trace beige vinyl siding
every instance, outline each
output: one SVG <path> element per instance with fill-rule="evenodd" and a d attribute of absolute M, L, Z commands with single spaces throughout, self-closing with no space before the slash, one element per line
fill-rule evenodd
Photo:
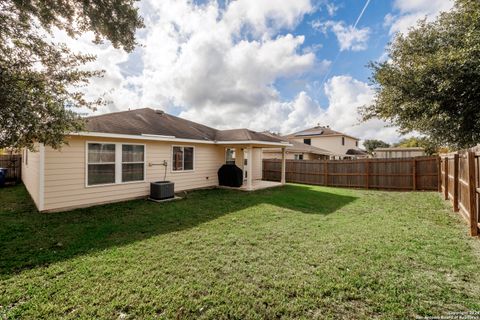
<path fill-rule="evenodd" d="M 22 170 L 21 168 L 22 181 L 34 202 L 38 209 L 40 206 L 40 157 L 39 144 L 35 144 L 35 148 L 36 152 L 27 151 L 28 153 L 28 164 L 25 163 L 26 158 L 25 155 L 26 150 L 24 148 L 22 155 Z"/>
<path fill-rule="evenodd" d="M 175 192 L 179 191 L 214 186 L 218 185 L 217 171 L 224 162 L 224 148 L 219 146 L 204 144 L 190 144 L 122 139 L 116 139 L 76 137 L 69 137 L 69 145 L 58 151 L 46 147 L 45 152 L 45 210 L 56 210 L 73 207 L 85 206 L 144 197 L 149 194 L 150 182 L 163 180 L 165 167 L 160 165 L 165 159 L 168 165 L 166 179 L 175 182 Z M 145 144 L 146 161 L 145 159 L 146 171 L 145 182 L 134 182 L 104 186 L 86 186 L 86 141 L 94 142 L 131 143 L 140 143 Z M 195 147 L 194 156 L 194 171 L 172 171 L 172 145 L 191 146 Z M 154 166 L 148 166 L 150 162 Z"/>
<path fill-rule="evenodd" d="M 345 139 L 345 145 L 342 145 L 342 136 L 340 135 L 335 135 L 331 136 L 308 136 L 299 138 L 297 137 L 291 139 L 297 141 L 303 143 L 304 139 L 309 138 L 311 139 L 311 145 L 315 147 L 323 149 L 331 152 L 335 154 L 346 154 L 347 150 L 356 148 L 356 140 L 346 136 L 343 136 Z"/>

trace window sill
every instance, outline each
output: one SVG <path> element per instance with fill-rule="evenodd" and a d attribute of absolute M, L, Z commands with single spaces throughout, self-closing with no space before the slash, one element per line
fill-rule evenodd
<path fill-rule="evenodd" d="M 87 185 L 84 187 L 88 188 L 103 187 L 112 186 L 116 186 L 132 184 L 146 183 L 147 181 L 145 180 L 141 180 L 143 181 L 131 181 L 127 182 L 113 183 L 105 184 L 91 185 Z"/>
<path fill-rule="evenodd" d="M 173 174 L 182 173 L 191 173 L 196 171 L 194 170 L 175 170 L 177 171 L 172 170 L 169 172 Z"/>

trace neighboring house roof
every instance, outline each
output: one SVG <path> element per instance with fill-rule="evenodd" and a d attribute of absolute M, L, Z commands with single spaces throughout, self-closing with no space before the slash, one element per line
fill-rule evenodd
<path fill-rule="evenodd" d="M 248 141 L 252 140 L 257 141 L 264 141 L 275 142 L 288 141 L 280 137 L 277 137 L 257 132 L 247 129 L 232 129 L 230 130 L 217 130 L 216 137 L 215 135 L 215 140 L 220 141 Z"/>
<path fill-rule="evenodd" d="M 328 127 L 317 126 L 312 128 L 311 128 L 287 135 L 286 137 L 292 138 L 293 137 L 298 137 L 319 136 L 344 136 L 349 137 L 356 140 L 360 140 L 360 139 L 347 134 L 342 133 L 334 130 Z"/>
<path fill-rule="evenodd" d="M 333 155 L 333 153 L 327 150 L 316 147 L 303 143 L 295 141 L 290 141 L 289 139 L 289 143 L 293 145 L 291 147 L 287 147 L 286 149 L 293 152 L 299 152 L 316 154 L 323 155 Z"/>
<path fill-rule="evenodd" d="M 369 154 L 365 151 L 360 149 L 348 149 L 346 153 L 346 155 L 359 155 L 364 156 Z"/>
<path fill-rule="evenodd" d="M 95 133 L 104 133 L 128 135 L 148 135 L 174 138 L 213 141 L 259 141 L 279 143 L 285 142 L 287 140 L 277 137 L 272 137 L 253 131 L 246 129 L 219 130 L 191 121 L 168 114 L 161 111 L 148 108 L 144 108 L 89 117 L 85 118 L 87 131 Z"/>
<path fill-rule="evenodd" d="M 289 140 L 288 138 L 280 136 L 277 136 L 267 132 L 263 132 L 262 134 L 272 137 L 278 137 L 287 140 L 292 145 L 285 148 L 287 152 L 308 153 L 320 155 L 333 155 L 333 153 L 327 150 L 316 147 L 303 143 L 292 140 Z M 264 152 L 279 152 L 279 148 L 273 148 L 271 149 L 265 149 Z"/>
<path fill-rule="evenodd" d="M 373 151 L 424 151 L 425 149 L 421 147 L 389 147 L 385 148 L 377 148 Z"/>

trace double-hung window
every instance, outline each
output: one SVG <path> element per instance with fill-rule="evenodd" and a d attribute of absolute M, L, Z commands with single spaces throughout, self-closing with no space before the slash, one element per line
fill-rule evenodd
<path fill-rule="evenodd" d="M 145 177 L 145 145 L 114 143 L 87 143 L 87 185 L 90 186 L 112 184 L 118 184 L 127 182 L 144 181 Z"/>
<path fill-rule="evenodd" d="M 178 146 L 173 146 L 172 151 L 172 171 L 192 171 L 194 168 L 194 147 Z"/>
<path fill-rule="evenodd" d="M 108 143 L 88 143 L 88 171 L 87 184 L 90 185 L 113 184 L 116 180 L 116 167 L 115 163 L 116 149 L 116 145 Z"/>
<path fill-rule="evenodd" d="M 122 182 L 143 181 L 144 179 L 144 167 L 145 163 L 144 154 L 144 145 L 134 145 L 122 144 Z"/>

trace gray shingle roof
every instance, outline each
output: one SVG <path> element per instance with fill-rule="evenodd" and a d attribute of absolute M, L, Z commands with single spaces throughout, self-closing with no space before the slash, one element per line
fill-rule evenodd
<path fill-rule="evenodd" d="M 358 138 L 339 132 L 332 129 L 328 127 L 317 126 L 312 128 L 307 129 L 287 135 L 287 137 L 292 137 L 313 136 L 322 136 L 337 135 L 341 135 L 350 137 L 359 140 Z"/>
<path fill-rule="evenodd" d="M 316 154 L 325 155 L 333 155 L 333 153 L 327 150 L 316 147 L 303 143 L 291 140 L 289 140 L 290 144 L 292 144 L 292 147 L 287 147 L 286 150 L 294 152 L 299 152 Z"/>
<path fill-rule="evenodd" d="M 267 135 L 263 133 L 256 132 L 248 129 L 234 129 L 230 130 L 217 130 L 216 140 L 219 141 L 260 141 L 277 142 L 288 141 L 279 137 L 275 137 Z"/>
<path fill-rule="evenodd" d="M 286 151 L 290 152 L 309 153 L 320 155 L 333 155 L 333 153 L 327 150 L 316 147 L 300 142 L 288 139 L 287 137 L 277 136 L 267 132 L 263 132 L 264 135 L 267 135 L 271 137 L 277 137 L 285 140 L 289 142 L 292 146 L 290 146 L 286 147 Z M 279 151 L 276 149 L 272 149 L 268 150 L 264 150 L 266 151 L 275 152 Z"/>
<path fill-rule="evenodd" d="M 95 116 L 86 118 L 86 123 L 87 131 L 102 133 L 108 133 L 132 135 L 143 135 L 141 134 L 168 136 L 185 139 L 220 141 L 255 141 L 282 142 L 287 140 L 281 138 L 273 137 L 247 129 L 219 130 L 191 121 L 148 108 L 138 109 Z"/>

